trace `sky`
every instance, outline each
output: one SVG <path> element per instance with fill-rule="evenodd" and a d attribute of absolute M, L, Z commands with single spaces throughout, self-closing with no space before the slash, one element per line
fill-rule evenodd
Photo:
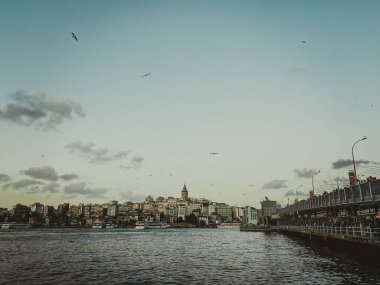
<path fill-rule="evenodd" d="M 352 146 L 365 135 L 367 139 L 357 143 L 354 149 L 357 172 L 360 177 L 380 176 L 380 133 L 377 128 L 380 118 L 380 37 L 380 1 L 213 1 L 84 1 L 2 0 L 0 12 L 0 189 L 0 207 L 11 207 L 17 203 L 30 204 L 37 202 L 47 205 L 91 203 L 138 201 L 147 196 L 179 197 L 185 182 L 191 197 L 204 198 L 233 205 L 259 207 L 264 196 L 283 204 L 296 199 L 296 189 L 300 199 L 312 189 L 312 175 L 316 194 L 347 184 L 348 170 L 352 169 Z"/>

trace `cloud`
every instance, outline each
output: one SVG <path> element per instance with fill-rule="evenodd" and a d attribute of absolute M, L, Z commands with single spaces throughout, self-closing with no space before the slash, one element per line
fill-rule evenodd
<path fill-rule="evenodd" d="M 273 180 L 267 183 L 262 186 L 262 189 L 275 189 L 286 188 L 287 186 L 285 185 L 286 181 L 287 180 Z"/>
<path fill-rule="evenodd" d="M 20 172 L 23 174 L 29 176 L 33 178 L 38 179 L 53 181 L 57 181 L 59 178 L 58 174 L 55 170 L 55 169 L 50 166 L 47 166 L 43 167 L 32 167 L 27 170 L 23 171 Z"/>
<path fill-rule="evenodd" d="M 50 96 L 44 93 L 28 94 L 24 91 L 16 91 L 9 95 L 9 98 L 13 101 L 0 109 L 0 119 L 25 126 L 33 126 L 37 128 L 46 130 L 55 129 L 66 120 L 71 120 L 74 113 L 75 114 L 80 117 L 84 117 L 85 113 L 80 104 L 67 98 Z"/>
<path fill-rule="evenodd" d="M 65 174 L 58 177 L 61 178 L 63 180 L 67 181 L 72 180 L 78 178 L 78 175 L 74 174 Z"/>
<path fill-rule="evenodd" d="M 295 194 L 294 190 L 290 190 L 286 192 L 285 196 L 294 196 Z"/>
<path fill-rule="evenodd" d="M 3 189 L 5 189 L 6 190 L 11 188 L 16 189 L 27 189 L 32 186 L 41 185 L 45 184 L 41 182 L 36 180 L 27 179 L 23 179 L 21 180 L 3 185 Z"/>
<path fill-rule="evenodd" d="M 35 179 L 38 179 L 52 181 L 56 181 L 60 179 L 67 181 L 74 179 L 78 177 L 78 175 L 74 174 L 67 174 L 59 175 L 53 167 L 49 166 L 46 166 L 42 167 L 32 167 L 27 170 L 21 171 L 22 174 L 29 176 Z"/>
<path fill-rule="evenodd" d="M 2 182 L 6 182 L 10 180 L 10 177 L 6 174 L 0 173 L 0 184 Z"/>
<path fill-rule="evenodd" d="M 94 151 L 93 148 L 95 145 L 95 144 L 91 142 L 86 144 L 81 143 L 83 142 L 77 141 L 72 143 L 71 143 L 65 146 L 65 147 L 69 149 L 73 152 L 79 152 L 84 154 L 91 153 Z"/>
<path fill-rule="evenodd" d="M 125 191 L 120 193 L 119 192 L 120 199 L 130 201 L 137 202 L 144 200 L 145 196 L 140 194 L 134 194 L 134 192 L 132 191 Z"/>
<path fill-rule="evenodd" d="M 338 160 L 332 163 L 332 168 L 335 169 L 339 169 L 349 167 L 347 166 L 353 167 L 353 161 L 350 159 L 338 159 Z M 355 160 L 355 165 L 357 166 L 365 164 L 378 164 L 380 163 L 372 161 L 366 160 Z"/>
<path fill-rule="evenodd" d="M 296 176 L 300 178 L 311 178 L 316 172 L 316 170 L 314 169 L 308 169 L 304 168 L 303 170 L 298 169 L 294 169 Z"/>
<path fill-rule="evenodd" d="M 130 165 L 129 165 L 126 166 L 122 165 L 118 167 L 122 169 L 128 169 L 126 170 L 132 169 L 136 169 L 140 168 L 144 160 L 144 158 L 139 156 L 134 156 L 131 160 Z"/>
<path fill-rule="evenodd" d="M 296 196 L 297 195 L 300 197 L 309 197 L 309 194 L 299 190 L 297 190 L 296 192 Z"/>
<path fill-rule="evenodd" d="M 90 142 L 85 144 L 80 141 L 77 141 L 66 145 L 65 144 L 65 148 L 69 149 L 73 153 L 78 153 L 87 158 L 90 163 L 99 163 L 111 161 L 121 159 L 127 157 L 130 151 L 120 151 L 113 153 L 107 148 L 96 148 L 94 143 Z"/>
<path fill-rule="evenodd" d="M 346 177 L 335 177 L 333 180 L 336 182 L 346 185 L 350 184 L 349 183 L 349 179 Z"/>
<path fill-rule="evenodd" d="M 304 197 L 308 197 L 308 194 L 304 192 L 299 190 L 295 191 L 294 190 L 290 190 L 284 195 L 288 197 L 291 196 L 297 196 L 301 198 Z"/>
<path fill-rule="evenodd" d="M 88 198 L 102 198 L 106 199 L 107 198 L 103 195 L 109 190 L 106 188 L 93 188 L 93 189 L 86 187 L 86 183 L 82 182 L 78 182 L 80 183 L 75 183 L 65 186 L 63 191 L 67 194 L 72 195 L 72 197 L 74 197 L 78 194 L 86 196 Z"/>
<path fill-rule="evenodd" d="M 41 188 L 41 192 L 57 193 L 61 191 L 59 189 L 60 185 L 58 183 L 52 182 L 54 183 L 50 183 L 46 185 L 45 185 Z"/>

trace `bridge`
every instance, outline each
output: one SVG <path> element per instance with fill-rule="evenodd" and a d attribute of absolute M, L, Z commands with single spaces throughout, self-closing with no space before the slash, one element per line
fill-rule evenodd
<path fill-rule="evenodd" d="M 312 240 L 333 241 L 334 245 L 338 244 L 344 244 L 348 242 L 355 244 L 368 246 L 375 249 L 378 253 L 380 249 L 380 179 L 373 179 L 354 186 L 338 189 L 305 199 L 281 209 L 279 213 L 280 219 L 277 226 L 272 228 L 273 231 L 281 232 L 287 234 L 299 236 Z"/>
<path fill-rule="evenodd" d="M 380 180 L 376 179 L 350 187 L 346 187 L 341 189 L 336 189 L 329 193 L 325 192 L 321 195 L 316 196 L 300 201 L 281 209 L 280 214 L 282 220 L 282 224 L 289 225 L 311 225 L 315 226 L 319 225 L 338 226 L 360 226 L 358 225 L 374 227 L 378 225 L 380 228 Z"/>

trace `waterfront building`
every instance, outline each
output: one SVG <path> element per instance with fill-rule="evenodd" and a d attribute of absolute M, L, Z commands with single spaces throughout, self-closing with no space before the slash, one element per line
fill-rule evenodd
<path fill-rule="evenodd" d="M 133 203 L 132 206 L 133 209 L 136 210 L 142 209 L 141 203 Z"/>
<path fill-rule="evenodd" d="M 277 203 L 276 201 L 272 201 L 267 198 L 269 197 L 265 197 L 265 200 L 260 202 L 261 204 L 262 212 L 262 216 L 265 217 L 269 217 L 277 213 Z"/>
<path fill-rule="evenodd" d="M 209 203 L 208 201 L 204 201 L 202 202 L 201 211 L 202 215 L 204 215 L 208 216 L 209 211 L 208 206 L 209 208 Z"/>
<path fill-rule="evenodd" d="M 113 217 L 117 216 L 118 208 L 118 201 L 111 201 L 108 203 L 107 212 L 107 216 L 112 217 Z"/>
<path fill-rule="evenodd" d="M 232 218 L 233 218 L 232 214 L 233 212 L 232 207 L 225 204 L 219 204 L 216 208 L 216 215 L 217 215 L 219 219 L 220 217 L 222 221 L 228 222 L 232 222 Z"/>
<path fill-rule="evenodd" d="M 88 205 L 84 206 L 84 217 L 90 217 L 92 208 L 92 205 L 90 204 L 86 204 Z"/>
<path fill-rule="evenodd" d="M 107 205 L 106 205 L 103 207 L 103 205 L 96 204 L 92 204 L 94 205 L 91 205 L 91 215 L 89 216 L 93 215 L 95 217 L 102 217 L 106 215 L 107 211 Z M 105 209 L 105 213 L 104 214 L 104 210 L 102 209 Z"/>
<path fill-rule="evenodd" d="M 233 220 L 236 220 L 243 221 L 244 214 L 244 210 L 246 210 L 242 207 L 234 207 L 233 210 Z"/>
<path fill-rule="evenodd" d="M 244 208 L 243 225 L 244 227 L 254 226 L 258 225 L 259 221 L 259 210 L 258 210 L 253 207 L 247 206 Z"/>
<path fill-rule="evenodd" d="M 167 211 L 167 216 L 169 219 L 167 220 L 177 221 L 178 217 L 178 208 L 176 207 L 169 207 Z"/>
<path fill-rule="evenodd" d="M 142 210 L 145 211 L 150 211 L 154 210 L 154 206 L 153 203 L 149 202 L 144 202 L 142 205 Z"/>
<path fill-rule="evenodd" d="M 6 219 L 8 213 L 8 209 L 6 208 L 0 208 L 0 222 L 4 222 Z"/>
<path fill-rule="evenodd" d="M 52 217 L 52 216 L 54 213 L 54 207 L 52 206 L 44 206 L 43 215 L 46 217 Z"/>
<path fill-rule="evenodd" d="M 209 203 L 207 209 L 208 207 L 208 216 L 211 216 L 216 214 L 216 203 Z"/>
<path fill-rule="evenodd" d="M 57 210 L 58 215 L 66 215 L 69 211 L 69 203 L 62 203 L 64 204 L 59 204 Z"/>
<path fill-rule="evenodd" d="M 209 224 L 209 217 L 206 215 L 200 215 L 198 218 L 199 223 L 203 222 L 206 226 L 207 225 Z"/>
<path fill-rule="evenodd" d="M 178 221 L 181 217 L 183 222 L 184 221 L 187 214 L 187 208 L 185 203 L 180 203 L 178 204 L 177 205 L 177 210 L 178 208 L 177 215 L 177 219 Z"/>
<path fill-rule="evenodd" d="M 194 202 L 193 202 L 189 204 L 190 210 L 190 212 L 194 212 L 194 210 L 199 210 L 200 212 L 202 205 L 202 203 L 198 201 Z"/>
<path fill-rule="evenodd" d="M 31 212 L 34 213 L 41 215 L 43 215 L 44 209 L 44 205 L 37 202 L 31 205 Z"/>
<path fill-rule="evenodd" d="M 69 217 L 72 219 L 76 219 L 81 216 L 80 206 L 75 205 L 71 205 L 69 209 Z"/>
<path fill-rule="evenodd" d="M 172 197 L 168 197 L 167 200 L 167 206 L 170 207 L 176 207 L 177 205 L 177 201 L 178 199 Z"/>
<path fill-rule="evenodd" d="M 127 214 L 131 209 L 131 207 L 127 206 L 125 202 L 124 204 L 120 205 L 118 205 L 117 210 L 117 216 L 123 216 Z"/>
<path fill-rule="evenodd" d="M 29 220 L 29 218 L 30 208 L 24 205 L 20 204 L 16 204 L 11 210 L 11 214 L 15 222 L 25 222 Z"/>

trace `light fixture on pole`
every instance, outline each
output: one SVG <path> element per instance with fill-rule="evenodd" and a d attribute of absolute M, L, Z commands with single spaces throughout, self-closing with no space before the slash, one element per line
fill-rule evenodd
<path fill-rule="evenodd" d="M 296 193 L 297 201 L 298 203 L 298 189 L 304 185 L 300 185 L 296 188 Z"/>
<path fill-rule="evenodd" d="M 357 178 L 356 169 L 354 155 L 354 146 L 359 142 L 367 139 L 365 135 L 363 138 L 355 142 L 352 147 L 352 156 L 354 169 L 355 181 L 355 185 L 357 185 Z"/>
<path fill-rule="evenodd" d="M 318 174 L 319 172 L 320 174 L 320 170 L 319 170 L 313 174 L 312 177 L 312 190 L 313 188 L 312 193 L 313 197 L 314 195 L 314 185 L 313 180 L 314 176 Z"/>

